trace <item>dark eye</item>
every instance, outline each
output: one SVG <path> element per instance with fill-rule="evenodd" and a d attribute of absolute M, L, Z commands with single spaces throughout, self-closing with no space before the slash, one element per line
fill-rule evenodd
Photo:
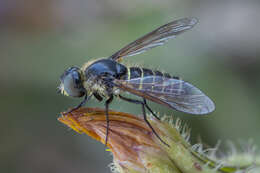
<path fill-rule="evenodd" d="M 65 72 L 65 73 L 62 77 L 62 81 L 64 88 L 64 89 L 69 96 L 76 97 L 81 97 L 85 94 L 85 90 L 82 84 L 82 83 L 81 79 L 80 74 L 77 69 L 70 69 Z"/>
<path fill-rule="evenodd" d="M 80 74 L 76 71 L 74 71 L 72 75 L 73 75 L 74 84 L 76 88 L 80 88 L 81 83 L 81 79 Z"/>

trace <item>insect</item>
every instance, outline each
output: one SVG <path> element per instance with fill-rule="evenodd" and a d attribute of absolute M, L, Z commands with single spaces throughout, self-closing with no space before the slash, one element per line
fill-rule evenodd
<path fill-rule="evenodd" d="M 105 100 L 105 106 L 107 123 L 106 138 L 105 144 L 107 144 L 109 129 L 109 117 L 108 113 L 109 105 L 115 96 L 125 101 L 141 105 L 144 119 L 145 121 L 159 139 L 162 142 L 167 145 L 155 131 L 147 119 L 146 112 L 146 108 L 154 116 L 158 119 L 159 118 L 148 105 L 146 100 L 149 100 L 176 110 L 191 114 L 207 114 L 211 112 L 215 109 L 214 103 L 202 92 L 194 86 L 184 81 L 177 77 L 173 77 L 167 73 L 162 73 L 162 72 L 145 68 L 135 67 L 128 67 L 120 63 L 121 59 L 142 53 L 152 48 L 162 45 L 168 40 L 192 28 L 197 23 L 197 19 L 193 18 L 185 18 L 176 20 L 162 26 L 134 41 L 121 49 L 108 58 L 103 58 L 84 64 L 81 68 L 77 67 L 71 67 L 66 70 L 60 78 L 61 83 L 59 88 L 61 93 L 68 96 L 77 97 L 81 97 L 85 96 L 84 100 L 76 107 L 71 110 L 70 112 L 77 109 L 83 105 L 93 96 L 99 101 Z M 139 96 L 143 100 L 137 100 L 126 97 L 122 95 L 123 92 L 127 92 Z"/>

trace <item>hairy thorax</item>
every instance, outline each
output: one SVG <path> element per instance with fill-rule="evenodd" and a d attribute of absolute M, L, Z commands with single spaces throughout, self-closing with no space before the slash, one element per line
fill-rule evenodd
<path fill-rule="evenodd" d="M 116 87 L 109 87 L 105 84 L 103 80 L 96 78 L 92 77 L 88 79 L 83 83 L 85 89 L 86 89 L 88 93 L 96 93 L 103 97 L 108 98 L 112 95 L 114 95 L 116 96 L 120 94 L 120 89 Z"/>
<path fill-rule="evenodd" d="M 113 84 L 113 80 L 116 79 L 121 79 L 121 77 L 126 75 L 127 73 L 127 67 L 115 61 L 108 59 L 100 59 L 98 60 L 87 64 L 82 67 L 82 75 L 84 78 L 84 84 L 83 82 L 84 87 L 87 91 L 87 93 L 92 93 L 97 94 L 103 97 L 109 98 L 113 95 L 118 95 L 119 93 L 119 89 L 115 88 Z"/>

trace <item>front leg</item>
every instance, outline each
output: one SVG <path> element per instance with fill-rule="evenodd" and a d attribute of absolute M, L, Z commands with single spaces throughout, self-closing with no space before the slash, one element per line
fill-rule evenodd
<path fill-rule="evenodd" d="M 86 95 L 83 101 L 77 106 L 73 108 L 69 111 L 64 114 L 68 114 L 78 109 L 84 105 L 92 96 L 93 95 L 86 96 L 88 95 Z"/>

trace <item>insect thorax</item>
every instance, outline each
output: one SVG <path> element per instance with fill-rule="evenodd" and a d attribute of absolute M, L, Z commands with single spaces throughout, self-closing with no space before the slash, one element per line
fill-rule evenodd
<path fill-rule="evenodd" d="M 97 61 L 95 61 L 87 66 L 83 66 L 82 70 L 84 75 L 84 84 L 83 84 L 88 93 L 93 93 L 95 92 L 104 97 L 109 97 L 109 96 L 117 94 L 118 92 L 109 81 L 111 81 L 114 79 L 121 79 L 119 78 L 127 73 L 127 68 L 123 65 L 118 63 L 118 62 L 108 59 L 101 59 Z"/>
<path fill-rule="evenodd" d="M 103 83 L 102 85 L 102 81 L 97 79 L 98 78 L 90 77 L 88 79 L 84 81 L 83 85 L 84 87 L 87 91 L 87 93 L 96 93 L 94 92 L 101 94 L 99 95 L 106 96 L 108 94 L 106 90 L 106 87 Z"/>

